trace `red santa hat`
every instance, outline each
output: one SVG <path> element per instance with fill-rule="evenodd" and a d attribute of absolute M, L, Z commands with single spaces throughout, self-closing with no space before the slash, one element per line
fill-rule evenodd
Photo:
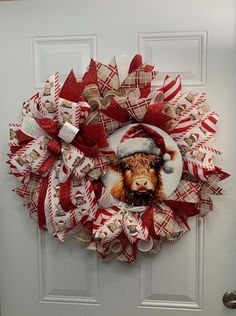
<path fill-rule="evenodd" d="M 193 133 L 192 136 L 194 138 L 195 142 L 197 142 L 199 138 L 200 135 L 197 133 Z"/>
<path fill-rule="evenodd" d="M 181 104 L 177 106 L 177 109 L 185 110 L 186 108 L 186 104 Z"/>
<path fill-rule="evenodd" d="M 75 194 L 75 198 L 83 197 L 83 193 L 82 195 L 81 191 L 77 191 Z"/>
<path fill-rule="evenodd" d="M 130 128 L 123 136 L 120 143 L 117 148 L 117 158 L 122 159 L 133 155 L 137 153 L 143 153 L 155 155 L 159 157 L 162 157 L 163 161 L 163 169 L 165 173 L 171 173 L 174 171 L 174 167 L 170 154 L 166 150 L 165 142 L 163 136 L 161 135 L 155 130 L 145 125 L 139 124 L 140 125 L 135 125 Z"/>
<path fill-rule="evenodd" d="M 51 85 L 51 83 L 48 79 L 47 81 L 46 79 L 45 86 Z"/>

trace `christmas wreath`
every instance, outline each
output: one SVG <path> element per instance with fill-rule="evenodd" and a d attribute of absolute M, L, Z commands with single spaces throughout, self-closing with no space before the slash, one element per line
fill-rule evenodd
<path fill-rule="evenodd" d="M 11 173 L 22 183 L 15 190 L 18 195 L 22 197 L 30 215 L 37 220 L 40 229 L 45 230 L 62 242 L 70 235 L 107 261 L 115 257 L 124 262 L 135 262 L 138 251 L 153 254 L 159 253 L 161 242 L 166 241 L 173 242 L 189 230 L 188 218 L 192 216 L 204 216 L 214 209 L 210 195 L 221 195 L 224 191 L 217 185 L 220 181 L 228 177 L 227 173 L 215 165 L 215 157 L 221 153 L 213 144 L 218 116 L 205 101 L 205 93 L 182 92 L 180 75 L 173 80 L 167 75 L 161 88 L 151 88 L 151 82 L 157 74 L 153 66 L 142 62 L 142 56 L 137 54 L 130 63 L 124 56 L 114 57 L 108 65 L 92 60 L 85 74 L 79 79 L 72 70 L 60 88 L 58 72 L 47 80 L 43 89 L 24 102 L 22 108 L 22 122 L 18 124 L 11 124 L 9 130 L 9 165 Z"/>

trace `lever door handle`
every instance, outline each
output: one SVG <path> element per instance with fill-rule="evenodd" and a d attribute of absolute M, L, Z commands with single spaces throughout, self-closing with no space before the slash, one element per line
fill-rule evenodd
<path fill-rule="evenodd" d="M 228 291 L 223 295 L 223 296 L 222 300 L 224 305 L 228 308 L 232 309 L 236 309 L 236 291 L 232 290 Z"/>

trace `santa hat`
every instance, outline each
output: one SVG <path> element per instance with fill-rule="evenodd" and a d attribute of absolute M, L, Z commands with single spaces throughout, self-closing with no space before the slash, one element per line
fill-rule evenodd
<path fill-rule="evenodd" d="M 193 137 L 195 142 L 197 142 L 199 138 L 200 135 L 197 133 L 193 133 L 192 136 Z"/>
<path fill-rule="evenodd" d="M 47 81 L 46 79 L 45 86 L 51 85 L 51 83 L 48 79 Z"/>
<path fill-rule="evenodd" d="M 177 106 L 177 109 L 185 110 L 186 108 L 186 104 L 181 104 Z"/>
<path fill-rule="evenodd" d="M 75 198 L 83 197 L 83 193 L 82 195 L 81 191 L 77 191 L 75 194 Z"/>
<path fill-rule="evenodd" d="M 117 148 L 117 158 L 122 159 L 133 155 L 137 153 L 143 153 L 150 154 L 162 157 L 164 163 L 163 165 L 163 169 L 165 173 L 171 173 L 174 171 L 174 167 L 170 154 L 166 150 L 164 139 L 157 131 L 145 125 L 140 124 L 132 127 L 124 134 L 122 138 L 120 143 Z"/>

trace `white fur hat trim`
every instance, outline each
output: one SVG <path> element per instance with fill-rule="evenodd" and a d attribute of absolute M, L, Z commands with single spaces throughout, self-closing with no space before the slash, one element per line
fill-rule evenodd
<path fill-rule="evenodd" d="M 137 138 L 133 138 L 127 139 L 118 145 L 117 150 L 117 155 L 118 159 L 122 159 L 137 153 L 142 153 L 153 154 L 159 156 L 161 152 L 159 147 L 157 147 L 157 146 L 153 140 L 154 139 L 147 138 L 143 138 L 135 137 Z"/>

